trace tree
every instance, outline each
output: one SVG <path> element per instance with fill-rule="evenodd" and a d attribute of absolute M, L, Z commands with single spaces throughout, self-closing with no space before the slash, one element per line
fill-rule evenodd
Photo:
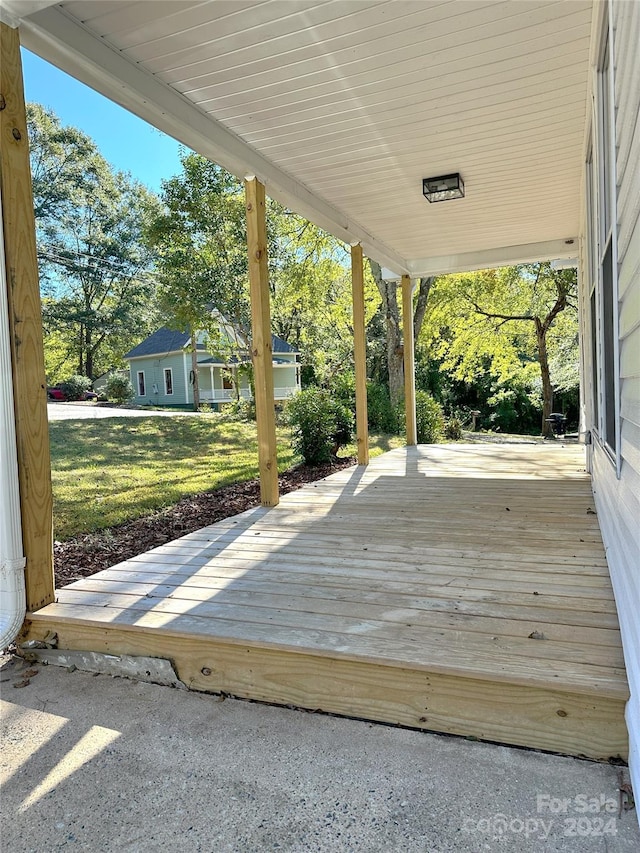
<path fill-rule="evenodd" d="M 575 270 L 555 270 L 546 262 L 449 276 L 441 279 L 429 319 L 429 333 L 434 354 L 442 360 L 443 368 L 453 370 L 457 378 L 468 381 L 487 370 L 504 384 L 517 376 L 521 381 L 533 379 L 533 370 L 537 369 L 542 396 L 542 435 L 551 435 L 551 427 L 547 420 L 552 410 L 554 385 L 551 369 L 555 354 L 577 330 L 575 296 L 577 284 Z M 566 310 L 567 321 L 560 324 L 559 319 Z"/>
<path fill-rule="evenodd" d="M 379 291 L 382 301 L 381 310 L 384 316 L 384 323 L 386 338 L 386 366 L 391 403 L 394 407 L 402 400 L 404 392 L 404 348 L 397 294 L 397 281 L 383 281 L 380 264 L 369 259 L 370 270 Z M 430 292 L 435 280 L 432 276 L 420 278 L 412 319 L 414 334 L 414 340 L 418 340 L 426 312 Z"/>
<path fill-rule="evenodd" d="M 326 385 L 352 361 L 353 345 L 352 294 L 348 252 L 343 243 L 275 202 L 270 202 L 268 226 L 270 241 L 270 283 L 272 294 L 272 323 L 274 331 L 302 352 L 303 365 L 307 366 L 317 382 Z M 374 283 L 370 275 L 365 277 L 365 321 L 369 322 L 376 313 L 380 300 Z"/>
<path fill-rule="evenodd" d="M 250 348 L 250 313 L 244 189 L 240 183 L 222 168 L 195 154 L 185 154 L 182 159 L 183 172 L 162 185 L 163 212 L 152 222 L 147 236 L 158 254 L 159 301 L 171 325 L 181 330 L 190 329 L 194 404 L 198 406 L 197 365 L 197 339 L 208 338 L 208 346 L 232 364 L 233 357 L 245 357 Z M 273 331 L 301 351 L 304 363 L 311 367 L 315 376 L 325 382 L 344 365 L 352 350 L 351 287 L 343 244 L 270 198 L 267 202 L 268 259 Z M 378 303 L 372 282 L 367 282 L 367 316 L 372 316 Z M 226 332 L 220 335 L 218 317 L 226 320 Z"/>
<path fill-rule="evenodd" d="M 43 322 L 45 330 L 45 353 L 50 367 L 56 363 L 56 372 L 74 372 L 91 378 L 121 363 L 122 357 L 149 324 L 154 282 L 150 274 L 152 255 L 142 240 L 145 221 L 157 203 L 155 196 L 128 176 L 114 171 L 99 153 L 93 141 L 78 129 L 62 127 L 55 114 L 36 105 L 29 105 L 29 120 L 39 258 L 43 296 Z"/>
<path fill-rule="evenodd" d="M 79 194 L 87 190 L 91 182 L 91 178 L 100 167 L 96 157 L 98 153 L 95 145 L 89 137 L 77 128 L 62 125 L 57 114 L 37 103 L 28 103 L 26 109 L 30 147 L 30 159 L 35 215 L 36 221 L 40 224 L 67 211 Z"/>
<path fill-rule="evenodd" d="M 250 317 L 247 270 L 246 233 L 244 195 L 242 186 L 234 177 L 217 165 L 196 154 L 185 152 L 181 159 L 183 172 L 163 183 L 161 197 L 165 207 L 150 221 L 147 233 L 148 244 L 156 251 L 159 283 L 158 303 L 168 325 L 178 330 L 190 332 L 191 373 L 195 410 L 200 406 L 197 360 L 198 337 L 204 334 L 209 340 L 208 347 L 221 353 L 249 349 Z M 220 334 L 219 316 L 228 321 L 232 335 Z"/>

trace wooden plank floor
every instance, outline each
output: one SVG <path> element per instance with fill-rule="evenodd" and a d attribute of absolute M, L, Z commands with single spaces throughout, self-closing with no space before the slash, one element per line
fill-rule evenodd
<path fill-rule="evenodd" d="M 56 602 L 29 616 L 29 637 L 36 638 L 55 630 L 61 648 L 170 657 L 181 679 L 194 689 L 218 692 L 503 742 L 604 759 L 627 754 L 623 712 L 628 694 L 616 611 L 582 447 L 554 445 L 447 445 L 393 450 L 364 467 L 350 468 L 285 496 L 278 508 L 249 510 L 59 590 Z"/>

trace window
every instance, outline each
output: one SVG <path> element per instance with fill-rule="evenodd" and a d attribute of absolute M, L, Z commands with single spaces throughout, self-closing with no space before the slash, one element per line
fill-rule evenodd
<path fill-rule="evenodd" d="M 164 371 L 164 377 L 165 395 L 173 395 L 172 369 L 167 367 Z"/>
<path fill-rule="evenodd" d="M 600 410 L 600 391 L 598 341 L 598 321 L 596 276 L 597 264 L 597 242 L 593 228 L 587 231 L 587 250 L 586 267 L 589 284 L 589 328 L 591 372 L 591 425 L 599 432 Z M 595 173 L 593 157 L 593 146 L 591 141 L 586 172 L 586 199 L 588 223 L 596 223 L 596 215 L 595 200 L 597 196 L 595 185 Z"/>
<path fill-rule="evenodd" d="M 613 101 L 612 95 L 613 87 L 609 32 L 607 32 L 598 75 L 597 107 L 598 123 L 598 158 L 599 198 L 598 212 L 599 224 L 597 263 L 598 280 L 600 287 L 600 309 L 601 315 L 599 325 L 601 348 L 601 423 L 602 439 L 615 458 L 617 450 L 616 412 L 616 370 L 617 330 L 617 284 L 615 270 L 615 177 Z"/>
<path fill-rule="evenodd" d="M 143 397 L 146 395 L 145 384 L 145 375 L 144 371 L 137 371 L 137 382 L 138 396 Z"/>
<path fill-rule="evenodd" d="M 227 390 L 231 390 L 235 387 L 231 377 L 227 372 L 223 372 L 222 376 L 223 382 L 223 389 Z"/>

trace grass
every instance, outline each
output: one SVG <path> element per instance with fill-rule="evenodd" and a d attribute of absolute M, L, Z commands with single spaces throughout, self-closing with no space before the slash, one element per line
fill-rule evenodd
<path fill-rule="evenodd" d="M 78 534 L 112 527 L 175 503 L 185 496 L 258 477 L 256 424 L 224 421 L 207 415 L 197 418 L 126 418 L 51 422 L 50 429 L 54 510 L 54 537 L 64 541 Z M 287 428 L 278 428 L 278 469 L 282 471 L 301 461 L 293 454 Z M 403 442 L 395 437 L 375 436 L 371 440 L 371 456 L 378 455 Z M 356 453 L 352 446 L 343 451 L 344 455 Z"/>

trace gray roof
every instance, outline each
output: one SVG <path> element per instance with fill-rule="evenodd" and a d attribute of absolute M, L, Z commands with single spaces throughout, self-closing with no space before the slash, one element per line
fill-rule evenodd
<path fill-rule="evenodd" d="M 128 359 L 146 356 L 160 355 L 181 350 L 189 341 L 189 333 L 172 330 L 167 327 L 162 327 L 147 338 L 127 353 L 123 358 Z M 273 353 L 293 353 L 298 352 L 285 341 L 277 336 L 272 334 L 272 343 Z M 198 351 L 206 352 L 206 347 L 202 344 L 198 344 Z"/>

